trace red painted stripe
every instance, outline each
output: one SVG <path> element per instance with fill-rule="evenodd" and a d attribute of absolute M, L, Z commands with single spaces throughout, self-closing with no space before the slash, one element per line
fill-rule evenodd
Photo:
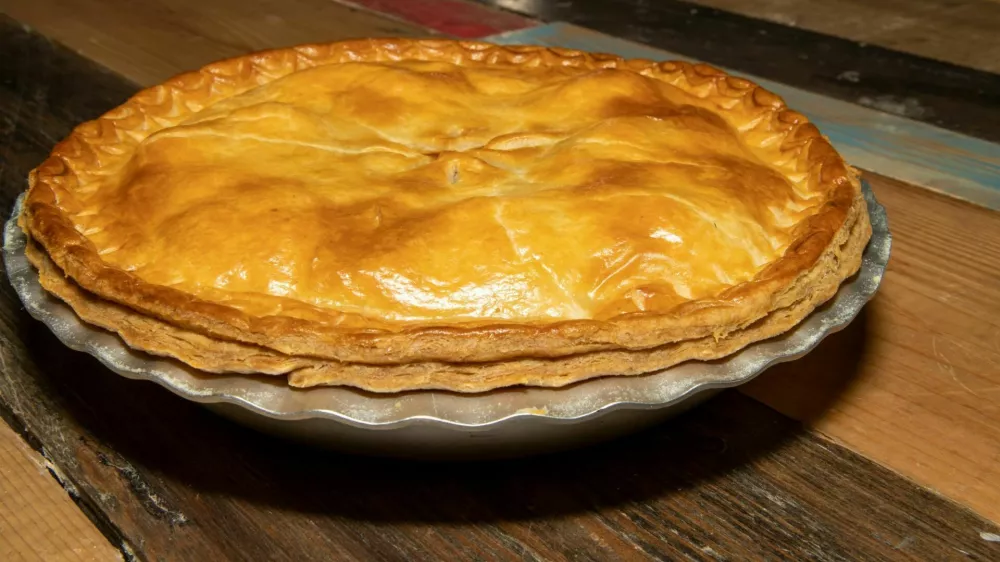
<path fill-rule="evenodd" d="M 530 27 L 537 25 L 536 21 L 514 14 L 497 10 L 462 0 L 339 0 L 343 3 L 355 5 L 376 12 L 386 14 L 449 35 L 460 38 L 475 38 Z"/>

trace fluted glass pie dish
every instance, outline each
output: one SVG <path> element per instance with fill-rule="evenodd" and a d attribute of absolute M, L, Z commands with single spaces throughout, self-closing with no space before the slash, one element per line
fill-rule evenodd
<path fill-rule="evenodd" d="M 127 378 L 152 381 L 180 396 L 205 405 L 224 416 L 263 431 L 342 450 L 382 455 L 444 458 L 514 456 L 568 448 L 625 434 L 661 421 L 703 401 L 718 390 L 741 385 L 775 364 L 797 359 L 818 345 L 825 337 L 847 326 L 877 291 L 889 259 L 891 240 L 886 215 L 867 183 L 862 183 L 872 226 L 872 237 L 864 253 L 860 272 L 843 283 L 835 297 L 784 335 L 758 342 L 720 361 L 689 361 L 669 369 L 641 376 L 599 378 L 557 389 L 517 387 L 476 394 L 462 394 L 439 391 L 419 391 L 391 394 L 376 394 L 343 387 L 290 389 L 281 378 L 202 373 L 173 360 L 155 357 L 128 347 L 118 336 L 80 321 L 72 309 L 40 288 L 37 272 L 24 256 L 26 238 L 16 222 L 23 201 L 19 198 L 4 232 L 4 259 L 8 276 L 29 314 L 45 324 L 68 347 L 94 356 L 111 370 Z"/>

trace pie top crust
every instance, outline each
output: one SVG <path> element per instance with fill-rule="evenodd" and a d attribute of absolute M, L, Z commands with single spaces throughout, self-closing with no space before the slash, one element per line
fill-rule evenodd
<path fill-rule="evenodd" d="M 720 337 L 765 317 L 789 292 L 809 290 L 798 282 L 864 210 L 856 175 L 809 122 L 762 88 L 705 65 L 635 60 L 563 50 L 447 41 L 367 40 L 272 51 L 217 63 L 141 92 L 119 108 L 76 129 L 33 174 L 21 224 L 61 270 L 87 291 L 188 330 L 298 355 L 368 363 L 423 361 L 488 361 L 518 357 L 552 357 L 609 349 L 643 349 L 695 338 Z"/>

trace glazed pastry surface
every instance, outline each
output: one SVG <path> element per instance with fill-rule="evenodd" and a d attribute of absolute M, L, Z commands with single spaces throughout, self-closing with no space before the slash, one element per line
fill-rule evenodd
<path fill-rule="evenodd" d="M 448 62 L 396 61 L 335 64 L 299 71 L 214 103 L 142 139 L 130 156 L 79 196 L 71 220 L 104 261 L 150 284 L 166 286 L 258 316 L 280 315 L 322 321 L 327 310 L 343 313 L 337 321 L 434 325 L 603 319 L 630 312 L 667 311 L 684 302 L 712 297 L 751 279 L 786 251 L 800 221 L 814 212 L 820 194 L 810 191 L 804 174 L 790 178 L 741 138 L 742 117 L 727 119 L 705 101 L 666 82 L 624 69 L 541 67 L 465 67 Z"/>

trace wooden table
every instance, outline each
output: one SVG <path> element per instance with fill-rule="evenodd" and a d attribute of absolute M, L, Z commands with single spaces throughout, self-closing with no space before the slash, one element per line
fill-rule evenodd
<path fill-rule="evenodd" d="M 664 559 L 858 559 L 1000 560 L 1000 320 L 1000 214 L 874 173 L 865 173 L 890 215 L 895 247 L 882 290 L 857 321 L 802 360 L 773 369 L 740 392 L 729 392 L 669 424 L 617 442 L 558 456 L 490 463 L 434 464 L 356 458 L 308 449 L 238 427 L 147 383 L 124 380 L 85 355 L 64 349 L 45 328 L 25 315 L 8 283 L 0 291 L 0 428 L 0 560 L 171 560 Z M 344 7 L 328 0 L 173 0 L 150 7 L 110 0 L 0 0 L 0 28 L 0 207 L 7 214 L 28 172 L 73 125 L 111 108 L 144 84 L 217 58 L 260 48 L 347 36 L 460 34 L 481 28 L 527 27 L 566 4 L 539 2 L 523 17 L 457 4 L 444 11 L 396 12 L 423 25 Z M 963 133 L 978 134 L 977 124 L 996 118 L 975 107 L 932 117 Z M 991 89 L 995 75 L 970 73 L 956 77 Z M 711 15 L 730 25 L 759 25 L 734 14 Z M 390 12 L 400 5 L 388 1 L 363 3 Z M 660 2 L 660 9 L 686 9 L 682 2 Z M 955 106 L 938 93 L 926 103 Z M 581 9 L 599 10 L 598 0 L 588 0 Z M 599 19 L 582 11 L 572 17 Z"/>

